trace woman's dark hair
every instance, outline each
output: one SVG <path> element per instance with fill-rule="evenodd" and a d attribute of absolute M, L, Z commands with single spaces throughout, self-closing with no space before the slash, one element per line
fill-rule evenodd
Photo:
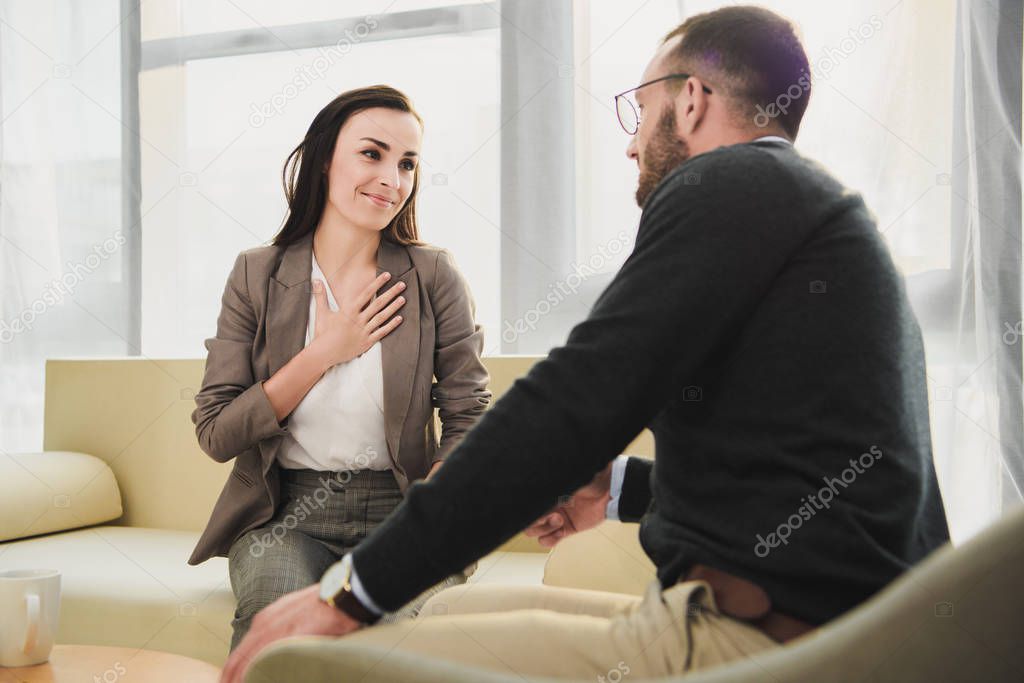
<path fill-rule="evenodd" d="M 422 120 L 405 94 L 386 85 L 375 85 L 345 92 L 336 97 L 319 112 L 312 122 L 301 143 L 289 154 L 282 171 L 282 181 L 288 205 L 288 212 L 283 225 L 270 244 L 277 246 L 287 246 L 314 232 L 322 215 L 328 196 L 328 176 L 324 169 L 330 165 L 340 129 L 352 115 L 367 109 L 381 107 L 411 113 L 423 125 Z M 404 205 L 384 230 L 382 238 L 402 245 L 419 244 L 418 229 L 415 216 L 415 202 L 419 180 L 419 165 L 414 172 L 413 187 Z"/>

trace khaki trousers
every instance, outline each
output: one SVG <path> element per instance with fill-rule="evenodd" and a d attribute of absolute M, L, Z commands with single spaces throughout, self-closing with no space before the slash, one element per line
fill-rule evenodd
<path fill-rule="evenodd" d="M 346 643 L 358 643 L 411 652 L 511 674 L 589 679 L 614 683 L 627 678 L 667 676 L 707 668 L 775 647 L 780 645 L 752 626 L 719 613 L 710 588 L 704 581 L 683 582 L 663 591 L 656 580 L 650 583 L 643 597 L 597 591 L 535 586 L 460 585 L 440 591 L 424 604 L 419 617 L 384 626 L 365 628 L 340 640 Z"/>

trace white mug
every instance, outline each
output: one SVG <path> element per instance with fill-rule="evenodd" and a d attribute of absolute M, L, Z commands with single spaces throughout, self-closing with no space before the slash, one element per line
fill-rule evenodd
<path fill-rule="evenodd" d="M 46 662 L 53 647 L 58 625 L 60 590 L 60 571 L 45 569 L 21 569 L 0 572 L 0 667 L 24 667 Z"/>

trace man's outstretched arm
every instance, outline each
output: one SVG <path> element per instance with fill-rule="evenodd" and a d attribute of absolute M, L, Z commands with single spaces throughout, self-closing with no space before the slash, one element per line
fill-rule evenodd
<path fill-rule="evenodd" d="M 738 332 L 788 258 L 805 237 L 793 227 L 804 221 L 773 220 L 772 216 L 791 216 L 795 208 L 782 203 L 787 194 L 778 192 L 780 169 L 768 154 L 753 149 L 727 155 L 720 150 L 697 157 L 678 168 L 655 192 L 642 215 L 635 248 L 585 320 L 576 326 L 565 343 L 518 380 L 469 433 L 432 480 L 414 484 L 393 514 L 353 551 L 353 564 L 365 595 L 382 610 L 394 610 L 430 586 L 490 552 L 552 508 L 560 496 L 574 492 L 608 464 L 668 402 L 684 398 L 674 396 L 720 343 Z M 701 173 L 700 185 L 685 185 L 683 172 Z M 745 202 L 736 201 L 737 188 L 742 188 Z"/>

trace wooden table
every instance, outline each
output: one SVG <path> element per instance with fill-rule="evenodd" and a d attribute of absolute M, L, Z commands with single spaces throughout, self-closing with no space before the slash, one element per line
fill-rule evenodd
<path fill-rule="evenodd" d="M 85 645 L 65 645 L 57 644 L 53 648 L 48 662 L 30 667 L 0 668 L 0 683 L 217 683 L 220 675 L 220 669 L 206 662 L 175 654 L 135 648 Z"/>

